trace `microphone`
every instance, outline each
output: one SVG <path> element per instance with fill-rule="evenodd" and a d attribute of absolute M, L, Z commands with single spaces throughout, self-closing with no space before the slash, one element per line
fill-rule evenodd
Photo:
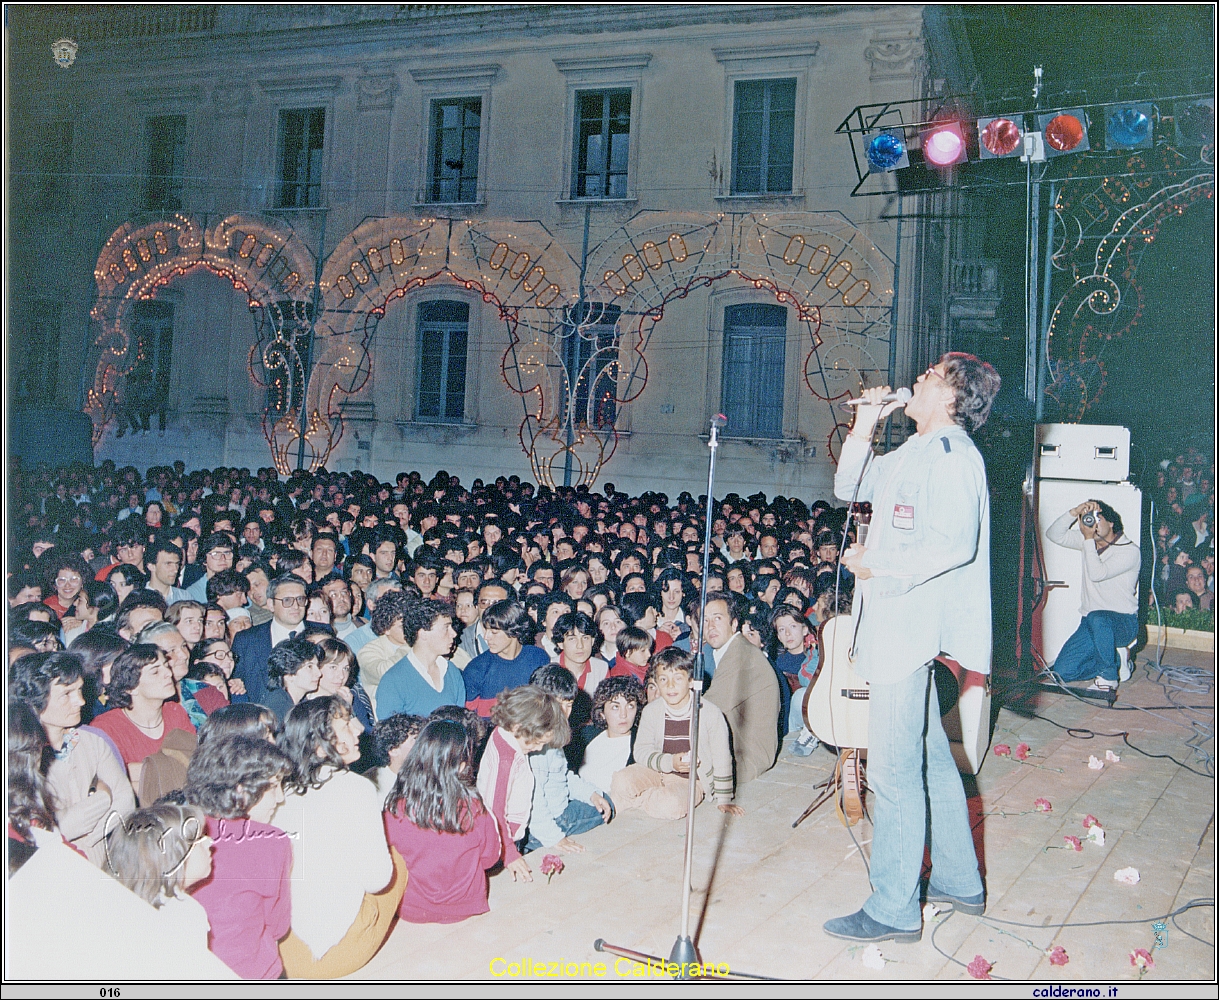
<path fill-rule="evenodd" d="M 912 392 L 909 388 L 903 387 L 893 392 L 886 394 L 881 401 L 883 403 L 897 403 L 903 407 L 912 399 Z M 841 408 L 848 409 L 863 405 L 869 405 L 865 399 L 861 398 L 845 401 L 839 404 Z"/>
<path fill-rule="evenodd" d="M 728 421 L 724 414 L 716 414 L 711 419 L 711 425 L 717 429 L 721 429 L 725 427 Z"/>

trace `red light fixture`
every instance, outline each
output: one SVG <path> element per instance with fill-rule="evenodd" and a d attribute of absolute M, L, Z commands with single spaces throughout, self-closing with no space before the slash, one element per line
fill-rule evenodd
<path fill-rule="evenodd" d="M 1022 150 L 1022 131 L 1018 123 L 1013 119 L 1004 117 L 982 118 L 978 122 L 980 155 L 982 159 L 999 158 L 1021 155 Z"/>
<path fill-rule="evenodd" d="M 929 165 L 939 168 L 947 168 L 967 160 L 967 151 L 963 132 L 959 122 L 952 121 L 939 124 L 921 133 L 921 144 L 924 158 Z"/>
<path fill-rule="evenodd" d="M 1038 123 L 1044 138 L 1045 150 L 1047 157 L 1087 151 L 1090 147 L 1088 137 L 1088 117 L 1083 109 L 1067 109 L 1039 115 Z"/>

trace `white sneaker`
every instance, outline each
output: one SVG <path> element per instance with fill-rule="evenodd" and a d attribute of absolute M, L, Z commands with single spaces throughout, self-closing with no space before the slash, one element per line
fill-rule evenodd
<path fill-rule="evenodd" d="M 1094 681 L 1086 690 L 1107 693 L 1111 693 L 1117 690 L 1119 682 L 1111 680 L 1098 676 Z"/>

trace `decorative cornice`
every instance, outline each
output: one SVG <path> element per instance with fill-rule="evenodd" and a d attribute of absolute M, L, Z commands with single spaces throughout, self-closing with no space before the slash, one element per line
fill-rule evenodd
<path fill-rule="evenodd" d="M 298 77 L 277 77 L 258 80 L 258 85 L 265 93 L 276 94 L 319 93 L 333 93 L 339 89 L 344 79 L 340 76 L 324 76 Z"/>
<path fill-rule="evenodd" d="M 474 86 L 489 86 L 498 76 L 502 66 L 497 63 L 460 66 L 447 65 L 432 67 L 409 68 L 410 75 L 417 84 L 428 86 L 459 84 Z"/>
<path fill-rule="evenodd" d="M 192 104 L 200 102 L 203 97 L 203 87 L 199 84 L 183 84 L 178 86 L 137 85 L 126 89 L 125 94 L 126 101 L 130 104 Z"/>
<path fill-rule="evenodd" d="M 916 32 L 912 31 L 900 35 L 892 36 L 880 35 L 872 39 L 864 53 L 871 65 L 870 79 L 874 81 L 897 80 L 907 80 L 921 74 L 924 52 L 924 42 Z"/>
<path fill-rule="evenodd" d="M 715 47 L 711 50 L 717 62 L 723 63 L 775 59 L 811 58 L 817 54 L 820 45 L 819 41 L 814 40 L 809 42 L 774 45 Z"/>
<path fill-rule="evenodd" d="M 609 56 L 554 58 L 553 62 L 560 72 L 566 74 L 628 69 L 642 69 L 652 61 L 652 53 L 634 53 Z"/>

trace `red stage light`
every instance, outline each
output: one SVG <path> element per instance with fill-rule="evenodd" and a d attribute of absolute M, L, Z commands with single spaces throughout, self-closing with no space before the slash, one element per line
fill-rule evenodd
<path fill-rule="evenodd" d="M 1021 130 L 1011 119 L 1001 118 L 994 118 L 983 129 L 980 136 L 982 147 L 992 155 L 996 157 L 1001 157 L 1009 155 L 1021 144 Z"/>
<path fill-rule="evenodd" d="M 1053 118 L 1045 125 L 1044 132 L 1046 144 L 1058 152 L 1069 152 L 1076 149 L 1083 142 L 1085 135 L 1084 126 L 1080 119 L 1071 114 L 1059 114 Z"/>
<path fill-rule="evenodd" d="M 922 148 L 926 162 L 936 167 L 948 167 L 967 159 L 964 137 L 959 122 L 947 122 L 922 133 Z"/>

